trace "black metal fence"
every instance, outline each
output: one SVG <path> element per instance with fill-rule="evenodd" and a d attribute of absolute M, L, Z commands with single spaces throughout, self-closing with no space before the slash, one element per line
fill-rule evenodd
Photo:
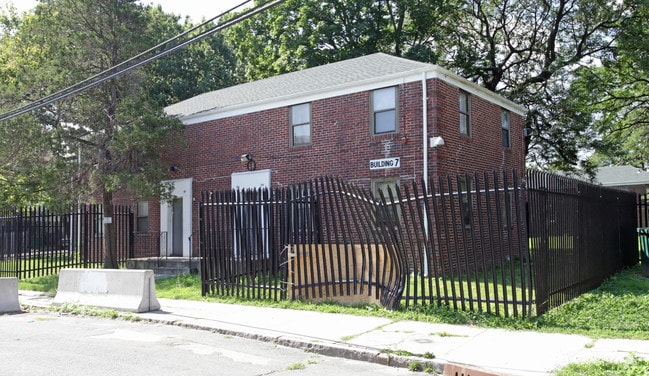
<path fill-rule="evenodd" d="M 400 262 L 387 227 L 377 225 L 376 218 L 387 216 L 385 207 L 376 207 L 368 193 L 335 179 L 320 179 L 301 185 L 271 191 L 267 190 L 204 192 L 200 203 L 201 267 L 203 294 L 209 293 L 253 298 L 326 300 L 334 296 L 346 296 L 352 299 L 373 299 L 388 306 L 398 305 L 401 285 L 397 280 L 400 273 Z"/>
<path fill-rule="evenodd" d="M 43 207 L 35 207 L 0 213 L 0 277 L 17 277 L 21 279 L 57 274 L 61 268 L 80 268 L 100 267 L 103 263 L 103 212 L 100 205 L 83 205 L 66 213 L 54 213 Z M 133 255 L 133 216 L 129 207 L 116 206 L 114 210 L 113 222 L 116 235 L 116 248 L 118 261 L 122 262 Z"/>
<path fill-rule="evenodd" d="M 532 273 L 529 251 L 526 239 L 524 192 L 515 173 L 510 176 L 504 173 L 468 174 L 430 180 L 428 184 L 416 183 L 396 189 L 395 194 L 382 200 L 396 207 L 399 217 L 397 222 L 399 253 L 405 255 L 408 267 L 406 271 L 404 292 L 401 302 L 407 307 L 413 305 L 446 305 L 456 309 L 487 312 L 507 316 L 526 316 L 531 315 L 534 301 Z"/>
<path fill-rule="evenodd" d="M 638 217 L 637 194 L 590 184 L 582 181 L 540 172 L 530 172 L 528 176 L 529 216 L 529 237 L 536 283 L 535 288 L 537 312 L 541 313 L 558 306 L 596 287 L 608 277 L 622 269 L 637 264 L 639 258 L 637 237 Z"/>
<path fill-rule="evenodd" d="M 649 194 L 642 194 L 637 196 L 637 207 L 638 205 L 637 214 L 638 228 L 645 228 L 649 227 Z"/>
<path fill-rule="evenodd" d="M 542 313 L 596 286 L 607 277 L 638 260 L 635 195 L 545 173 L 529 172 L 522 181 L 515 171 L 511 173 L 472 174 L 414 183 L 383 191 L 376 198 L 367 191 L 330 177 L 277 190 L 204 192 L 200 205 L 200 247 L 203 294 L 231 295 L 255 299 L 307 299 L 311 301 L 333 300 L 351 303 L 379 303 L 391 308 L 424 305 L 445 305 L 459 310 L 483 311 L 505 316 L 526 316 Z"/>
<path fill-rule="evenodd" d="M 379 191 L 376 197 L 366 190 L 330 177 L 276 190 L 203 192 L 199 208 L 199 237 L 203 293 L 258 299 L 303 299 L 313 301 L 335 300 L 350 303 L 376 303 L 392 308 L 442 304 L 460 310 L 483 311 L 505 316 L 526 316 L 543 313 L 599 285 L 607 277 L 639 260 L 636 228 L 647 226 L 648 203 L 634 194 L 545 173 L 529 171 L 522 181 L 516 173 L 469 174 L 421 182 Z M 100 206 L 86 205 L 65 214 L 52 213 L 41 207 L 0 213 L 0 277 L 30 278 L 57 273 L 61 267 L 99 267 L 103 261 L 103 214 Z M 159 256 L 166 243 L 166 234 L 135 234 L 133 216 L 129 207 L 116 207 L 113 219 L 119 263 L 134 257 Z"/>

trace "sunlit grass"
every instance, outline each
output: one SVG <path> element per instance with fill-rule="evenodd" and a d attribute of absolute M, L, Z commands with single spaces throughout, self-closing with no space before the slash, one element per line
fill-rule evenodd
<path fill-rule="evenodd" d="M 529 282 L 531 272 L 527 266 L 518 262 L 511 263 L 507 262 L 501 266 L 479 273 L 470 272 L 447 274 L 445 279 L 411 276 L 407 282 L 404 302 L 407 302 L 408 306 L 416 304 L 414 297 L 425 297 L 418 302 L 442 303 L 456 309 L 477 311 L 491 313 L 504 316 L 514 315 L 521 316 L 529 315 L 534 310 L 533 303 L 534 295 Z M 461 296 L 465 299 L 453 299 L 452 296 Z"/>
<path fill-rule="evenodd" d="M 102 268 L 102 262 L 89 262 L 81 258 L 79 252 L 60 252 L 62 253 L 50 254 L 43 256 L 34 255 L 27 257 L 22 257 L 17 260 L 13 257 L 0 259 L 0 271 L 4 274 L 10 274 L 19 278 L 19 280 L 37 278 L 53 274 L 63 267 Z M 16 270 L 20 270 L 19 275 L 11 272 Z"/>
<path fill-rule="evenodd" d="M 554 376 L 580 376 L 584 375 L 595 376 L 649 376 L 649 361 L 635 356 L 629 356 L 622 362 L 612 362 L 601 360 L 595 362 L 572 364 L 554 372 Z"/>

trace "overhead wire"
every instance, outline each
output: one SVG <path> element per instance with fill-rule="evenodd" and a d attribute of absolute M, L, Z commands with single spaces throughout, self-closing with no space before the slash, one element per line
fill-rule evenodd
<path fill-rule="evenodd" d="M 218 15 L 173 37 L 110 68 L 64 89 L 39 99 L 29 104 L 7 112 L 0 114 L 0 121 L 7 120 L 56 102 L 81 92 L 136 68 L 158 59 L 203 39 L 217 32 L 221 31 L 282 3 L 287 0 L 274 0 L 248 9 L 230 19 L 217 24 L 182 42 L 165 49 L 141 60 L 140 59 L 178 40 L 224 16 L 252 0 L 246 0 L 241 3 Z"/>

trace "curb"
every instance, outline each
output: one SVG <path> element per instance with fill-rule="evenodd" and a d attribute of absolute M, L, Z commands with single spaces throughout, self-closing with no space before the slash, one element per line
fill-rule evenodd
<path fill-rule="evenodd" d="M 212 327 L 160 319 L 143 318 L 134 313 L 143 321 L 153 323 L 178 326 L 184 328 L 207 331 L 224 335 L 271 343 L 286 347 L 301 349 L 307 352 L 327 356 L 367 362 L 387 366 L 410 369 L 414 363 L 418 364 L 418 369 L 414 371 L 422 371 L 426 368 L 434 371 L 441 376 L 447 363 L 443 361 L 412 356 L 406 356 L 390 354 L 378 349 L 343 343 L 337 343 L 333 342 L 325 343 L 317 343 L 306 341 L 300 338 L 294 338 L 283 336 L 274 336 Z"/>

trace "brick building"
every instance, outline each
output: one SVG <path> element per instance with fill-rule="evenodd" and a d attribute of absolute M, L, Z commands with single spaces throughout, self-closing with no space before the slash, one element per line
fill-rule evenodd
<path fill-rule="evenodd" d="M 150 232 L 167 232 L 168 255 L 188 256 L 190 251 L 189 239 L 198 226 L 197 204 L 201 191 L 237 188 L 284 186 L 321 176 L 335 176 L 376 191 L 387 186 L 452 174 L 497 169 L 524 169 L 524 108 L 437 66 L 378 53 L 205 93 L 167 107 L 167 113 L 182 120 L 186 127 L 186 140 L 168 148 L 168 159 L 173 176 L 173 203 L 138 203 L 138 222 Z"/>

